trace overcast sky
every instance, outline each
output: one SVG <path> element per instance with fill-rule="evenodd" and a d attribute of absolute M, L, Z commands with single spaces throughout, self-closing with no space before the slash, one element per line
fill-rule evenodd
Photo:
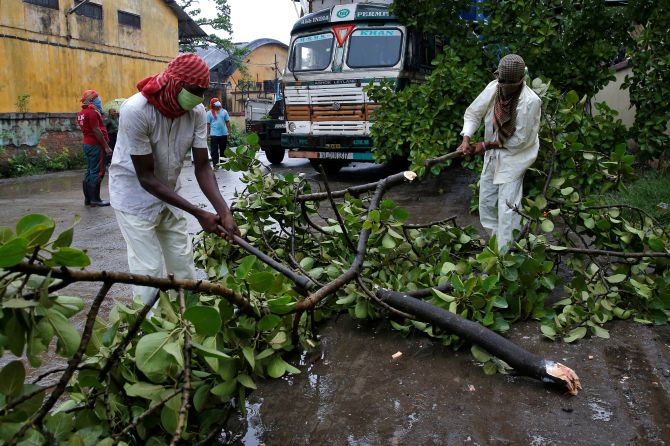
<path fill-rule="evenodd" d="M 290 37 L 290 31 L 294 23 L 298 18 L 294 5 L 299 8 L 299 4 L 289 0 L 227 0 L 231 10 L 231 18 L 233 29 L 232 41 L 237 42 L 246 42 L 261 38 L 272 38 L 288 44 Z M 200 8 L 204 14 L 215 14 L 215 8 L 211 0 L 200 0 Z M 204 27 L 206 32 L 211 32 L 211 28 Z"/>

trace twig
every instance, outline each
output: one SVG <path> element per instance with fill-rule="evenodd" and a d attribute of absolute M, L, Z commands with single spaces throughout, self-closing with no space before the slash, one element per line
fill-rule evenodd
<path fill-rule="evenodd" d="M 577 253 L 590 255 L 629 258 L 640 258 L 651 257 L 670 258 L 670 253 L 666 252 L 627 252 L 611 251 L 596 249 L 576 248 L 560 247 L 560 249 L 550 249 L 551 252 L 556 254 L 567 253 Z"/>
<path fill-rule="evenodd" d="M 359 286 L 364 293 L 371 300 L 391 313 L 397 316 L 408 319 L 414 319 L 414 316 L 396 309 L 389 305 L 385 302 L 380 299 L 366 287 L 360 276 L 361 275 L 357 275 L 356 280 Z"/>
<path fill-rule="evenodd" d="M 183 379 L 184 377 L 184 383 L 182 387 L 182 403 L 179 412 L 179 416 L 177 426 L 171 442 L 169 446 L 176 446 L 180 439 L 185 426 L 188 413 L 191 388 L 191 339 L 189 330 L 187 327 L 184 331 L 184 344 L 183 348 L 184 366 Z M 185 301 L 183 289 L 179 289 L 179 302 L 180 316 L 182 319 L 185 311 Z"/>
<path fill-rule="evenodd" d="M 52 388 L 56 387 L 57 383 L 55 383 L 50 385 L 36 389 L 13 400 L 4 406 L 1 410 L 0 414 L 3 416 L 8 413 L 13 409 L 26 401 L 43 392 Z"/>
<path fill-rule="evenodd" d="M 137 427 L 139 423 L 147 417 L 153 414 L 163 407 L 166 403 L 180 393 L 182 389 L 178 389 L 154 405 L 150 407 L 137 417 L 133 421 L 132 423 L 128 425 L 120 432 L 114 437 L 114 441 L 113 446 L 118 445 L 122 437 L 127 434 L 133 429 Z"/>
<path fill-rule="evenodd" d="M 53 407 L 65 390 L 67 385 L 81 361 L 81 360 L 90 340 L 96 318 L 103 300 L 114 283 L 110 281 L 105 281 L 101 287 L 92 304 L 87 317 L 80 344 L 78 349 L 68 363 L 68 367 L 61 377 L 55 389 L 49 396 L 47 400 L 33 416 L 27 421 L 22 426 L 10 440 L 7 444 L 9 446 L 14 446 L 23 436 L 31 426 L 40 426 L 44 418 Z"/>
<path fill-rule="evenodd" d="M 446 223 L 453 222 L 455 223 L 457 216 L 454 215 L 445 219 L 426 223 L 420 224 L 403 224 L 402 227 L 406 229 L 422 229 L 444 224 Z"/>
<path fill-rule="evenodd" d="M 308 214 L 307 215 L 307 210 L 304 202 L 301 202 L 301 211 L 303 219 L 307 222 L 308 225 L 319 232 L 327 236 L 331 236 L 333 235 L 327 232 L 321 227 L 312 221 Z"/>
<path fill-rule="evenodd" d="M 355 253 L 356 249 L 350 237 L 349 236 L 348 231 L 340 214 L 338 210 L 335 202 L 332 196 L 330 186 L 322 163 L 319 165 L 327 195 L 334 213 L 342 231 L 342 234 L 351 252 Z"/>

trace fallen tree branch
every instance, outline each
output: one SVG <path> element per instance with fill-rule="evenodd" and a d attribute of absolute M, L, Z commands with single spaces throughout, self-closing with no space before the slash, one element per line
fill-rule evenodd
<path fill-rule="evenodd" d="M 251 315 L 255 314 L 251 305 L 238 293 L 216 283 L 201 280 L 181 279 L 159 278 L 146 275 L 141 275 L 129 273 L 100 271 L 76 271 L 65 267 L 53 268 L 41 265 L 33 265 L 23 262 L 9 268 L 13 271 L 44 276 L 50 275 L 52 277 L 61 279 L 70 283 L 77 282 L 99 282 L 122 283 L 156 288 L 164 291 L 183 289 L 202 293 L 222 296 L 237 306 L 245 313 Z"/>
<path fill-rule="evenodd" d="M 295 311 L 300 312 L 304 311 L 313 307 L 326 297 L 344 286 L 355 278 L 359 273 L 362 267 L 371 230 L 369 229 L 363 229 L 360 233 L 355 258 L 348 270 L 338 277 L 304 299 L 296 304 Z M 416 180 L 416 174 L 410 171 L 406 171 L 385 178 L 377 183 L 377 187 L 368 207 L 368 215 L 379 207 L 379 204 L 384 193 L 387 189 L 405 182 L 410 182 Z"/>
<path fill-rule="evenodd" d="M 382 288 L 377 291 L 377 296 L 392 306 L 415 315 L 417 319 L 432 324 L 458 336 L 473 344 L 480 346 L 488 352 L 504 361 L 514 368 L 519 374 L 541 380 L 546 383 L 560 386 L 572 395 L 576 395 L 581 388 L 579 378 L 571 369 L 559 363 L 545 359 L 518 346 L 507 339 L 477 323 L 463 318 L 455 314 L 404 294 Z"/>
<path fill-rule="evenodd" d="M 659 258 L 670 258 L 670 253 L 666 252 L 628 252 L 610 251 L 597 249 L 577 248 L 560 247 L 560 249 L 550 249 L 551 252 L 556 254 L 565 253 L 573 253 L 586 254 L 590 256 L 607 256 L 611 257 L 634 258 L 656 257 Z"/>
<path fill-rule="evenodd" d="M 298 202 L 317 201 L 323 201 L 329 199 L 329 194 L 333 198 L 341 198 L 348 194 L 353 196 L 357 196 L 365 192 L 369 192 L 375 190 L 381 182 L 382 182 L 397 175 L 401 175 L 403 173 L 395 174 L 378 181 L 361 185 L 351 187 L 341 190 L 329 192 L 324 192 L 300 195 L 296 198 Z M 430 159 L 425 161 L 424 165 L 427 169 L 433 166 L 462 156 L 461 152 L 455 151 L 437 158 Z"/>

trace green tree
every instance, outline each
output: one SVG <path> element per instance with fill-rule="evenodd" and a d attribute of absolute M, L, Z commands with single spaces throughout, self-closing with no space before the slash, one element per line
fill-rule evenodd
<path fill-rule="evenodd" d="M 180 42 L 180 51 L 185 52 L 193 51 L 197 47 L 203 47 L 213 45 L 231 52 L 235 51 L 235 47 L 230 38 L 223 38 L 215 33 L 222 32 L 232 35 L 232 24 L 230 18 L 230 7 L 226 0 L 204 0 L 208 3 L 214 2 L 216 13 L 213 17 L 202 17 L 202 11 L 200 7 L 200 0 L 179 0 L 178 3 L 195 21 L 198 25 L 211 27 L 214 31 L 206 38 L 198 38 Z"/>

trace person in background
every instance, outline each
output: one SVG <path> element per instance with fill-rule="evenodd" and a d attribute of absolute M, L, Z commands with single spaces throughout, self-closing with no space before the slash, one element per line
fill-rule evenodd
<path fill-rule="evenodd" d="M 118 130 L 118 126 L 119 114 L 117 109 L 112 107 L 109 110 L 104 120 L 104 124 L 108 134 L 109 140 L 109 145 L 113 152 L 116 142 Z M 105 157 L 105 165 L 109 165 L 111 161 L 111 154 Z"/>
<path fill-rule="evenodd" d="M 210 137 L 210 154 L 214 169 L 218 169 L 219 159 L 227 147 L 228 140 L 228 136 L 231 132 L 230 118 L 228 112 L 223 108 L 218 98 L 212 98 L 210 102 L 210 111 L 207 112 L 208 134 Z"/>
<path fill-rule="evenodd" d="M 207 140 L 207 113 L 202 103 L 204 93 L 209 86 L 209 68 L 202 58 L 195 54 L 185 53 L 172 60 L 163 72 L 140 81 L 137 85 L 139 92 L 125 101 L 119 121 L 118 136 L 110 168 L 110 196 L 119 227 L 126 242 L 129 270 L 133 273 L 160 277 L 168 273 L 179 279 L 195 279 L 195 269 L 191 240 L 184 211 L 194 216 L 205 231 L 222 236 L 231 241 L 239 232 L 229 208 L 222 196 L 208 159 Z M 192 150 L 195 176 L 200 188 L 214 208 L 214 214 L 180 196 L 180 175 L 184 159 L 188 151 Z M 157 291 L 153 288 L 134 286 L 132 291 L 145 304 L 149 303 Z"/>
<path fill-rule="evenodd" d="M 95 90 L 85 90 L 81 96 L 82 109 L 78 113 L 76 119 L 83 134 L 83 148 L 86 160 L 86 170 L 83 182 L 83 189 L 86 206 L 96 207 L 109 206 L 110 202 L 101 200 L 100 189 L 105 172 L 104 155 L 111 155 L 112 151 L 108 144 L 108 135 L 101 115 L 102 107 L 101 98 Z"/>
<path fill-rule="evenodd" d="M 480 180 L 479 206 L 480 222 L 491 236 L 496 236 L 498 248 L 503 250 L 513 239 L 513 231 L 520 228 L 520 216 L 514 209 L 520 206 L 523 193 L 523 178 L 526 171 L 533 163 L 537 157 L 539 149 L 539 131 L 541 112 L 541 99 L 525 83 L 525 61 L 517 54 L 508 54 L 500 60 L 497 72 L 497 79 L 488 84 L 467 109 L 464 116 L 463 139 L 457 150 L 467 155 L 474 154 L 484 154 L 484 163 Z M 485 130 L 484 140 L 471 147 L 470 139 L 479 127 L 484 118 Z"/>

